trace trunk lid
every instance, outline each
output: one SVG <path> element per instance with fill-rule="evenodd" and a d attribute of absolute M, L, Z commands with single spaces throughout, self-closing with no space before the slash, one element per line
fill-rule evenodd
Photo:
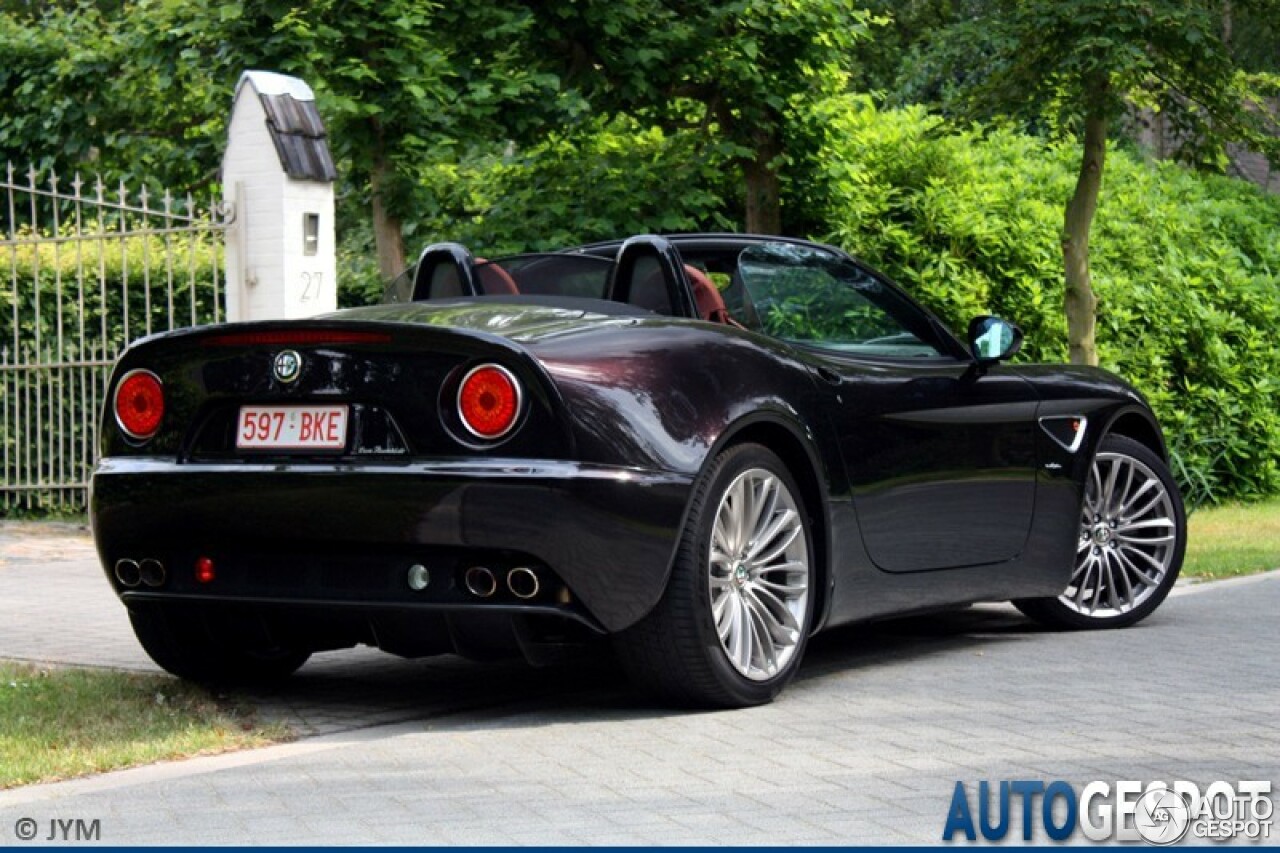
<path fill-rule="evenodd" d="M 555 386 L 525 348 L 489 331 L 423 323 L 392 314 L 382 321 L 352 317 L 345 313 L 315 320 L 235 324 L 176 331 L 146 338 L 127 349 L 113 372 L 100 434 L 103 455 L 163 455 L 199 462 L 314 459 L 318 461 L 393 460 L 483 454 L 565 459 L 571 450 Z M 456 393 L 464 374 L 476 365 L 492 363 L 509 370 L 521 386 L 522 402 L 516 428 L 501 441 L 487 442 L 466 432 L 457 416 Z M 134 369 L 150 370 L 164 386 L 165 410 L 159 433 L 145 443 L 129 439 L 115 423 L 113 395 L 120 378 Z M 312 419 L 338 441 L 300 446 L 269 439 L 266 446 L 247 447 L 236 436 L 247 427 L 244 418 L 260 413 L 309 424 Z"/>

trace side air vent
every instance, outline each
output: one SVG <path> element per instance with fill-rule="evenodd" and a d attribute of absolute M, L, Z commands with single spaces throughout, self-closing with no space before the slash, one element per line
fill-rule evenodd
<path fill-rule="evenodd" d="M 1070 453 L 1076 453 L 1082 444 L 1087 431 L 1088 419 L 1081 415 L 1065 415 L 1059 416 L 1042 417 L 1039 421 L 1041 428 L 1058 444 Z"/>

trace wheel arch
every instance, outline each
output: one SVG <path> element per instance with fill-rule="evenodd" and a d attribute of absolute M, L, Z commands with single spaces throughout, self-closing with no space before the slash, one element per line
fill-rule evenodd
<path fill-rule="evenodd" d="M 1111 434 L 1120 435 L 1134 440 L 1146 446 L 1164 461 L 1168 462 L 1168 455 L 1162 431 L 1152 415 L 1146 410 L 1135 406 L 1122 409 L 1113 415 L 1103 431 L 1103 436 Z"/>
<path fill-rule="evenodd" d="M 818 576 L 814 588 L 817 594 L 811 633 L 815 633 L 825 624 L 832 595 L 833 574 L 830 559 L 832 549 L 828 500 L 828 486 L 825 468 L 815 449 L 814 439 L 805 426 L 777 413 L 761 413 L 755 416 L 744 418 L 727 428 L 706 456 L 708 464 L 727 448 L 746 443 L 759 444 L 779 456 L 797 482 L 814 527 L 814 562 Z"/>

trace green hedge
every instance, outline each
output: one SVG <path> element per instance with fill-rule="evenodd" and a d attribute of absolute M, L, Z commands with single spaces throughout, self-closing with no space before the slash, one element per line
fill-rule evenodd
<path fill-rule="evenodd" d="M 225 266 L 221 232 L 165 235 L 94 238 L 96 228 L 88 227 L 83 238 L 58 244 L 22 242 L 34 236 L 27 230 L 19 231 L 16 244 L 0 248 L 0 345 L 9 345 L 14 337 L 14 304 L 16 295 L 19 339 L 26 345 L 34 343 L 36 332 L 36 302 L 39 294 L 39 325 L 43 348 L 52 347 L 57 340 L 60 302 L 62 329 L 67 348 L 76 351 L 90 343 L 111 354 L 146 333 L 148 317 L 153 331 L 170 329 L 169 284 L 172 280 L 173 327 L 190 326 L 193 308 L 197 324 L 211 322 L 215 314 L 214 281 L 216 277 L 220 300 L 225 290 Z M 83 318 L 88 341 L 79 341 L 79 324 Z M 126 340 L 125 325 L 126 305 L 129 323 Z"/>
<path fill-rule="evenodd" d="M 1280 200 L 1238 180 L 1193 173 L 1171 163 L 1152 164 L 1125 150 L 1109 151 L 1091 244 L 1092 273 L 1099 300 L 1099 349 L 1102 365 L 1127 378 L 1146 394 L 1162 421 L 1191 501 L 1257 497 L 1280 491 Z M 1063 207 L 1073 188 L 1080 152 L 1074 143 L 1055 144 L 1000 128 L 951 133 L 921 109 L 879 110 L 867 98 L 845 97 L 828 100 L 797 123 L 796 135 L 809 142 L 811 171 L 788 188 L 789 213 L 807 223 L 815 236 L 840 245 L 892 275 L 960 330 L 972 315 L 989 311 L 1018 322 L 1027 333 L 1026 360 L 1063 361 L 1067 354 L 1060 247 Z"/>

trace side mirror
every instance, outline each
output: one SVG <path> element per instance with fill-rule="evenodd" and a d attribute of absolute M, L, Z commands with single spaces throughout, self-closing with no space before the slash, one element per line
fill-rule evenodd
<path fill-rule="evenodd" d="M 969 324 L 968 335 L 970 350 L 976 362 L 980 365 L 988 365 L 1011 358 L 1020 350 L 1023 342 L 1023 332 L 1015 325 L 994 316 L 981 316 L 973 319 Z"/>

